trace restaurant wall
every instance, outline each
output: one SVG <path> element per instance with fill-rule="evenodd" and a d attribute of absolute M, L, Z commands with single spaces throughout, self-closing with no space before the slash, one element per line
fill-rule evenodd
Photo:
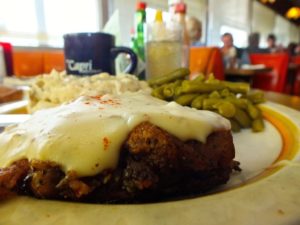
<path fill-rule="evenodd" d="M 287 46 L 289 42 L 293 41 L 299 43 L 299 28 L 295 25 L 290 22 L 270 9 L 264 6 L 260 2 L 253 1 L 252 6 L 252 31 L 261 33 L 261 38 L 260 43 L 261 47 L 266 47 L 267 44 L 266 41 L 268 34 L 273 33 L 277 36 L 277 40 L 278 44 L 283 44 L 281 45 Z"/>
<path fill-rule="evenodd" d="M 300 32 L 299 27 L 295 26 L 290 26 L 289 29 L 289 35 L 291 38 L 290 42 L 291 41 L 292 41 L 296 43 L 299 43 L 300 37 Z"/>
<path fill-rule="evenodd" d="M 287 46 L 290 42 L 294 42 L 298 43 L 300 39 L 299 35 L 300 33 L 299 28 L 294 24 L 285 19 L 284 18 L 284 17 L 278 15 L 276 16 L 274 32 L 278 37 L 279 44 L 280 43 L 281 43 L 285 46 Z"/>
<path fill-rule="evenodd" d="M 266 47 L 266 41 L 268 34 L 273 33 L 273 31 L 275 24 L 275 20 L 276 14 L 270 9 L 261 5 L 261 4 L 255 1 L 253 1 L 252 6 L 252 31 L 260 33 L 260 46 L 262 47 Z"/>
<path fill-rule="evenodd" d="M 209 0 L 208 11 L 209 9 L 208 22 L 209 20 L 208 29 L 208 37 L 209 35 L 208 45 L 220 45 L 220 41 L 221 31 L 222 27 L 227 27 L 241 31 L 236 33 L 248 33 L 250 30 L 249 24 L 250 18 L 249 8 L 250 0 L 228 0 L 224 1 L 216 0 Z M 240 45 L 246 45 L 247 38 L 233 35 L 235 39 L 243 38 Z"/>
<path fill-rule="evenodd" d="M 294 26 L 288 21 L 282 17 L 280 16 L 276 16 L 275 19 L 274 34 L 275 34 L 277 38 L 277 42 L 278 44 L 282 44 L 283 46 L 287 46 L 289 43 L 291 41 L 295 38 L 291 36 L 293 35 L 291 34 L 290 33 L 290 27 Z"/>

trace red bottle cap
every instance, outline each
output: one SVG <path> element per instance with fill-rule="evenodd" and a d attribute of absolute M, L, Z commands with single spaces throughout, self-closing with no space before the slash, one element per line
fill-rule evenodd
<path fill-rule="evenodd" d="M 186 11 L 186 4 L 184 3 L 177 3 L 175 6 L 175 13 L 184 13 L 185 15 Z"/>
<path fill-rule="evenodd" d="M 136 6 L 136 10 L 145 10 L 147 6 L 148 5 L 144 2 L 137 2 Z"/>

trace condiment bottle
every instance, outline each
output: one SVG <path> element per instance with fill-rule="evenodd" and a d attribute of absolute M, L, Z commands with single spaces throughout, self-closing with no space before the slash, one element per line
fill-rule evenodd
<path fill-rule="evenodd" d="M 130 31 L 131 45 L 132 46 L 130 46 L 133 51 L 137 54 L 138 53 L 138 49 L 137 42 L 135 36 L 135 29 L 132 27 Z"/>
<path fill-rule="evenodd" d="M 175 11 L 176 5 L 176 4 L 181 3 L 183 3 L 183 0 L 168 0 L 169 11 L 170 19 L 172 22 L 173 20 L 176 21 Z"/>
<path fill-rule="evenodd" d="M 182 29 L 183 34 L 182 32 L 183 37 L 182 42 L 182 48 L 183 52 L 182 57 L 182 67 L 188 67 L 189 65 L 189 50 L 190 42 L 188 34 L 186 28 L 185 16 L 186 14 L 186 4 L 184 3 L 177 3 L 175 6 L 175 15 L 176 20 L 180 25 Z"/>
<path fill-rule="evenodd" d="M 144 25 L 146 21 L 146 6 L 147 6 L 145 2 L 137 2 L 136 8 L 135 19 L 135 42 L 137 50 L 137 54 L 143 61 L 145 60 L 144 45 Z"/>

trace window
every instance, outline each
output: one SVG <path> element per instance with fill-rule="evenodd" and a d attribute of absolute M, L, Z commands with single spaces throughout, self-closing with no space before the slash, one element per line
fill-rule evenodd
<path fill-rule="evenodd" d="M 45 23 L 46 31 L 49 36 L 50 40 L 55 43 L 59 44 L 64 33 L 80 32 L 92 32 L 99 31 L 99 25 L 98 6 L 96 0 L 83 0 L 79 1 L 69 0 L 44 0 Z"/>
<path fill-rule="evenodd" d="M 30 39 L 35 39 L 38 31 L 38 27 L 37 20 L 35 14 L 35 0 L 21 0 L 23 1 L 15 0 L 0 0 L 0 40 L 9 41 L 19 44 L 22 43 L 27 44 L 31 42 Z M 36 40 L 34 44 L 37 44 Z"/>
<path fill-rule="evenodd" d="M 59 47 L 63 46 L 63 41 L 62 37 L 64 33 L 77 32 L 92 32 L 99 31 L 99 9 L 98 0 L 21 0 L 0 0 L 0 40 L 10 42 L 14 45 L 34 46 L 43 45 L 49 45 Z"/>

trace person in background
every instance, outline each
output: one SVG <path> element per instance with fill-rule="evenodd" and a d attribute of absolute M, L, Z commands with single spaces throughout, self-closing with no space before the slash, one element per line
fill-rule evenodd
<path fill-rule="evenodd" d="M 260 35 L 258 32 L 253 32 L 255 33 L 250 33 L 248 37 L 248 47 L 242 50 L 241 63 L 241 65 L 248 64 L 250 64 L 250 61 L 249 54 L 256 53 L 262 53 L 262 49 L 260 47 L 259 49 Z"/>
<path fill-rule="evenodd" d="M 222 54 L 225 67 L 228 68 L 236 67 L 237 62 L 238 58 L 238 51 L 237 47 L 234 46 L 234 43 L 233 38 L 231 33 L 224 33 L 221 37 L 222 43 L 223 41 L 223 45 L 221 48 L 221 52 Z"/>
<path fill-rule="evenodd" d="M 298 43 L 297 46 L 296 45 L 294 52 L 295 50 L 295 55 L 300 55 L 300 43 Z"/>
<path fill-rule="evenodd" d="M 279 45 L 278 46 L 276 42 L 277 40 L 277 39 L 275 35 L 273 34 L 269 34 L 267 38 L 268 52 L 270 53 L 274 53 L 283 52 L 284 50 L 283 46 Z"/>
<path fill-rule="evenodd" d="M 247 49 L 248 53 L 255 53 L 259 52 L 260 49 L 259 48 L 260 34 L 256 32 L 255 33 L 251 33 L 248 38 L 248 47 Z"/>
<path fill-rule="evenodd" d="M 204 46 L 205 45 L 201 42 L 202 32 L 202 24 L 200 20 L 199 20 L 195 17 L 188 17 L 186 20 L 186 29 L 189 37 L 190 43 L 191 46 L 196 47 Z"/>
<path fill-rule="evenodd" d="M 287 47 L 286 50 L 287 53 L 291 56 L 295 56 L 296 54 L 297 43 L 293 42 L 290 42 Z"/>
<path fill-rule="evenodd" d="M 248 48 L 247 46 L 246 50 L 248 54 L 255 53 L 268 53 L 268 51 L 269 50 L 265 49 L 259 47 L 260 38 L 260 34 L 258 32 L 254 32 L 250 34 L 248 38 Z"/>
<path fill-rule="evenodd" d="M 254 33 L 250 33 L 248 37 L 248 47 L 246 48 L 242 51 L 241 60 L 241 64 L 250 64 L 250 59 L 249 54 L 265 53 L 269 53 L 268 49 L 264 48 L 260 48 L 259 46 L 260 40 L 260 34 L 257 32 L 252 32 Z"/>

